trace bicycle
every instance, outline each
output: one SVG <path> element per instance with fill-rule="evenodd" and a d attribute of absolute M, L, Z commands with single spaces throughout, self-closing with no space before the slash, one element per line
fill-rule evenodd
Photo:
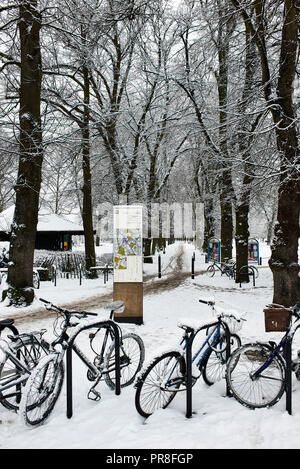
<path fill-rule="evenodd" d="M 193 386 L 201 374 L 207 384 L 211 385 L 222 378 L 222 374 L 226 361 L 228 348 L 232 346 L 233 348 L 240 345 L 241 341 L 236 331 L 242 327 L 242 319 L 234 316 L 222 313 L 217 316 L 216 321 L 202 326 L 198 329 L 185 325 L 178 326 L 184 330 L 184 334 L 180 343 L 181 351 L 175 350 L 167 352 L 153 359 L 149 365 L 141 372 L 135 383 L 136 392 L 135 397 L 135 405 L 137 410 L 140 415 L 146 418 L 150 416 L 155 410 L 164 409 L 171 403 L 177 393 L 186 390 L 188 376 L 184 352 L 187 346 L 188 332 L 196 333 L 202 330 L 206 330 L 206 338 L 193 355 L 192 359 L 194 374 L 192 381 Z M 199 300 L 199 301 L 208 305 L 214 309 L 215 302 L 211 301 Z"/>
<path fill-rule="evenodd" d="M 232 259 L 231 261 L 225 262 L 221 262 L 213 261 L 213 263 L 207 268 L 206 273 L 209 277 L 213 277 L 218 269 L 221 273 L 221 275 L 225 275 L 229 277 L 230 278 L 235 278 L 235 274 L 236 264 Z"/>
<path fill-rule="evenodd" d="M 38 289 L 40 288 L 40 278 L 39 273 L 37 269 L 33 269 L 33 288 Z M 0 284 L 3 283 L 5 283 L 7 280 L 7 275 L 8 277 L 7 271 L 8 273 L 8 268 L 6 267 L 2 268 L 0 268 Z"/>
<path fill-rule="evenodd" d="M 0 355 L 0 403 L 9 410 L 18 411 L 22 393 L 25 384 L 32 371 L 44 355 L 48 355 L 49 345 L 43 338 L 44 330 L 20 334 L 14 323 L 13 319 L 0 320 L 0 352 L 2 352 Z M 8 334 L 4 337 L 3 331 L 7 330 Z"/>
<path fill-rule="evenodd" d="M 97 316 L 97 314 L 84 311 L 71 311 L 54 305 L 46 300 L 40 299 L 45 304 L 46 308 L 56 311 L 58 315 L 63 317 L 60 333 L 56 332 L 58 338 L 52 342 L 51 347 L 52 352 L 40 362 L 28 380 L 23 394 L 20 406 L 20 415 L 28 426 L 35 426 L 45 422 L 51 413 L 59 397 L 64 379 L 64 369 L 63 360 L 66 350 L 71 347 L 88 369 L 87 374 L 88 380 L 94 382 L 88 393 L 88 398 L 97 401 L 101 399 L 101 395 L 95 388 L 103 378 L 108 386 L 113 389 L 115 388 L 115 377 L 116 372 L 115 357 L 115 339 L 112 329 L 109 325 L 112 320 L 113 314 L 119 312 L 124 308 L 124 302 L 116 301 L 106 306 L 105 309 L 110 309 L 110 321 L 105 321 L 106 326 L 101 325 L 99 319 L 89 323 L 88 328 L 95 327 L 97 332 L 89 334 L 90 342 L 94 344 L 91 350 L 96 354 L 93 362 L 85 356 L 84 352 L 74 342 L 74 338 L 83 330 L 88 327 L 79 321 L 88 316 Z M 143 364 L 145 353 L 143 341 L 138 335 L 131 333 L 122 335 L 122 331 L 116 323 L 114 323 L 120 332 L 120 387 L 125 387 L 132 383 Z M 95 345 L 97 336 L 104 327 L 105 331 L 101 351 L 96 351 Z M 73 334 L 68 335 L 68 329 L 75 327 Z M 112 341 L 111 345 L 107 347 L 109 337 Z M 72 321 L 75 315 L 76 321 Z"/>
<path fill-rule="evenodd" d="M 291 316 L 290 324 L 286 332 L 278 344 L 272 341 L 265 343 L 256 342 L 243 345 L 234 351 L 227 363 L 226 370 L 226 379 L 229 390 L 233 397 L 241 404 L 251 409 L 267 407 L 272 406 L 278 402 L 284 393 L 286 386 L 286 364 L 283 352 L 288 340 L 293 340 L 296 331 L 300 326 L 300 303 L 290 308 Z M 300 381 L 300 362 L 299 359 L 293 362 L 293 370 L 296 374 L 296 378 Z M 293 323 L 293 317 L 296 318 Z"/>

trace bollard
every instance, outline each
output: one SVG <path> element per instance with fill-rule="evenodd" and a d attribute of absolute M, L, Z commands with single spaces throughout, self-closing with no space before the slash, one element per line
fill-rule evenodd
<path fill-rule="evenodd" d="M 161 278 L 161 256 L 159 253 L 158 258 L 158 278 Z"/>

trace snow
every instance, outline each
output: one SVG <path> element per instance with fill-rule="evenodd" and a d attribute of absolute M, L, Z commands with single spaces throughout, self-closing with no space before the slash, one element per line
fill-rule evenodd
<path fill-rule="evenodd" d="M 38 232 L 45 231 L 52 231 L 56 232 L 59 231 L 66 232 L 70 231 L 73 232 L 79 231 L 83 233 L 83 227 L 82 225 L 69 220 L 59 215 L 53 213 L 49 213 L 45 210 L 40 210 L 39 212 L 37 230 Z M 14 205 L 0 213 L 0 230 L 6 232 L 10 232 L 14 214 Z"/>
<path fill-rule="evenodd" d="M 159 410 L 146 420 L 137 413 L 134 402 L 135 391 L 132 385 L 122 389 L 119 397 L 102 382 L 97 387 L 102 397 L 99 402 L 88 400 L 86 395 L 92 384 L 86 380 L 86 370 L 77 357 L 73 355 L 73 416 L 69 420 L 66 416 L 66 390 L 65 386 L 52 414 L 44 425 L 31 429 L 24 426 L 19 415 L 0 407 L 1 449 L 80 449 L 170 449 L 277 449 L 300 448 L 299 432 L 300 424 L 300 384 L 293 375 L 292 390 L 292 415 L 287 414 L 285 394 L 276 405 L 268 409 L 249 410 L 232 398 L 227 397 L 224 379 L 209 388 L 200 377 L 193 389 L 193 416 L 189 419 L 185 418 L 186 406 L 186 396 L 184 392 L 178 394 L 167 409 Z M 212 322 L 215 317 L 209 307 L 199 302 L 199 299 L 214 299 L 221 310 L 242 315 L 247 319 L 239 333 L 243 342 L 279 340 L 283 333 L 265 333 L 263 308 L 272 301 L 272 276 L 267 264 L 270 249 L 265 245 L 260 245 L 260 253 L 264 259 L 263 266 L 258 266 L 259 274 L 255 287 L 250 283 L 241 287 L 218 273 L 212 279 L 203 274 L 196 275 L 195 279 L 187 278 L 182 285 L 172 290 L 158 291 L 144 296 L 144 325 L 121 324 L 123 331 L 137 333 L 143 338 L 146 351 L 146 364 L 164 350 L 177 350 L 183 332 L 177 325 L 183 320 L 193 324 Z M 105 285 L 102 277 L 95 280 L 83 280 L 82 286 L 77 279 L 58 279 L 56 288 L 51 282 L 41 282 L 40 290 L 36 291 L 37 295 L 60 305 L 112 292 L 112 276 Z M 0 318 L 14 317 L 21 332 L 47 328 L 46 338 L 53 337 L 53 319 L 43 318 L 36 321 L 16 321 L 26 312 L 41 309 L 41 303 L 37 301 L 29 308 L 10 308 L 0 305 Z M 162 282 L 167 274 L 174 268 L 174 256 L 181 245 L 185 249 L 183 270 L 190 271 L 194 245 L 177 243 L 167 248 L 166 254 L 161 254 L 163 270 L 167 269 L 161 279 L 155 278 L 148 281 Z M 202 254 L 196 250 L 195 272 L 204 271 L 207 267 Z M 157 256 L 152 264 L 144 264 L 145 275 L 157 273 Z M 89 310 L 98 312 L 101 319 L 107 317 L 107 311 L 97 307 Z M 88 345 L 87 336 L 83 335 L 80 343 L 83 348 Z M 293 357 L 300 344 L 296 336 Z M 97 249 L 111 249 L 108 245 Z"/>

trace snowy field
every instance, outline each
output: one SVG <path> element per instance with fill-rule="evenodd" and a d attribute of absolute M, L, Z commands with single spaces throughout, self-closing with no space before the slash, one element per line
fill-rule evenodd
<path fill-rule="evenodd" d="M 86 378 L 86 371 L 74 356 L 73 369 L 73 418 L 66 418 L 66 392 L 64 388 L 52 414 L 44 425 L 31 429 L 24 426 L 19 416 L 0 406 L 0 449 L 7 449 L 60 449 L 177 449 L 267 449 L 300 448 L 300 384 L 293 375 L 292 416 L 286 412 L 285 394 L 273 408 L 252 411 L 242 406 L 233 398 L 227 397 L 224 379 L 210 388 L 200 378 L 193 388 L 193 416 L 190 420 L 185 417 L 186 404 L 184 392 L 177 395 L 168 408 L 157 412 L 145 421 L 137 412 L 134 403 L 134 387 L 123 388 L 120 396 L 116 396 L 103 382 L 98 386 L 103 398 L 97 403 L 86 398 L 90 385 Z M 211 310 L 198 302 L 199 298 L 205 299 L 213 297 L 219 307 L 229 312 L 246 313 L 247 319 L 240 334 L 243 342 L 273 340 L 278 341 L 282 333 L 265 333 L 263 307 L 272 301 L 272 277 L 267 264 L 269 247 L 261 246 L 263 261 L 255 287 L 251 283 L 241 287 L 219 273 L 211 279 L 204 274 L 197 275 L 193 281 L 190 277 L 175 289 L 144 295 L 144 324 L 140 326 L 129 324 L 122 325 L 123 330 L 137 333 L 143 338 L 146 350 L 146 362 L 163 351 L 178 346 L 182 331 L 178 326 L 179 321 L 208 323 L 212 318 Z M 112 292 L 112 278 L 105 286 L 102 277 L 96 280 L 83 280 L 81 287 L 78 280 L 58 280 L 56 288 L 51 282 L 42 282 L 37 295 L 60 305 L 102 294 Z M 8 308 L 2 303 L 0 307 L 0 319 L 14 316 L 21 331 L 29 331 L 47 327 L 47 336 L 51 340 L 53 319 L 42 318 L 33 322 L 29 321 L 18 324 L 18 318 L 27 312 L 41 309 L 38 300 L 30 308 L 16 309 Z M 172 257 L 181 244 L 177 243 L 168 248 L 166 254 L 162 254 L 163 277 L 172 271 Z M 189 271 L 193 249 L 192 244 L 185 244 L 184 270 Z M 196 250 L 196 272 L 207 268 L 202 255 Z M 145 274 L 157 273 L 157 258 L 153 264 L 145 265 Z M 100 309 L 94 308 L 102 318 L 105 313 Z M 110 246 L 103 246 L 104 251 Z M 156 278 L 151 281 L 161 281 Z"/>

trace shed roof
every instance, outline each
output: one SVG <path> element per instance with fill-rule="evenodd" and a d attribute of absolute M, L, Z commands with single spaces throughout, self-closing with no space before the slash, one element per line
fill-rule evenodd
<path fill-rule="evenodd" d="M 53 213 L 47 213 L 44 209 L 39 211 L 38 219 L 37 232 L 66 232 L 79 234 L 83 234 L 84 230 L 82 225 L 72 222 L 61 216 Z M 0 213 L 0 232 L 10 233 L 14 212 L 14 206 L 12 206 Z"/>

